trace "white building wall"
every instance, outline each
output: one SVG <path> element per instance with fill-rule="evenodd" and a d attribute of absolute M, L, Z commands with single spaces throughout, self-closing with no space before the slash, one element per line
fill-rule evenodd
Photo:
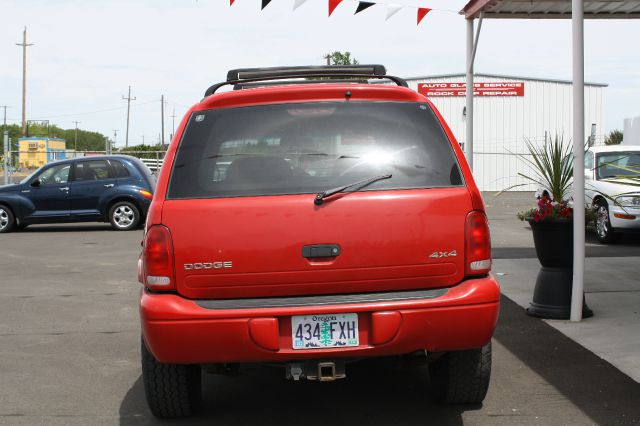
<path fill-rule="evenodd" d="M 527 182 L 518 173 L 531 175 L 531 170 L 517 154 L 526 154 L 525 138 L 540 144 L 545 140 L 545 132 L 552 137 L 556 135 L 563 137 L 565 142 L 572 141 L 572 126 L 571 83 L 564 82 L 533 80 L 520 77 L 507 78 L 476 74 L 475 82 L 524 82 L 524 97 L 505 97 L 491 96 L 474 98 L 474 175 L 479 188 L 484 191 L 498 191 Z M 459 143 L 464 143 L 466 139 L 464 108 L 466 99 L 462 97 L 429 97 L 451 128 Z M 591 124 L 596 123 L 596 141 L 604 140 L 603 117 L 603 85 L 585 85 L 585 135 L 591 135 Z M 461 75 L 444 77 L 407 80 L 412 89 L 417 90 L 419 83 L 452 82 L 464 83 L 465 77 Z M 536 185 L 524 185 L 513 190 L 534 190 Z"/>

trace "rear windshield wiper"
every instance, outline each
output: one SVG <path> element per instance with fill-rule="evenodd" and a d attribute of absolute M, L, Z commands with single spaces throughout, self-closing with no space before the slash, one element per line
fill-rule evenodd
<path fill-rule="evenodd" d="M 321 205 L 324 199 L 335 194 L 343 191 L 351 187 L 357 186 L 356 191 L 368 185 L 380 180 L 392 178 L 392 174 L 386 174 L 373 177 L 360 181 L 325 191 L 321 192 L 317 194 L 314 200 L 314 205 Z"/>

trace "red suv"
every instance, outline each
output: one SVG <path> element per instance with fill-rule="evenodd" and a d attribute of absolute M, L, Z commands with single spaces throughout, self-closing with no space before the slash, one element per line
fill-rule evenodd
<path fill-rule="evenodd" d="M 153 414 L 159 417 L 189 416 L 199 406 L 201 370 L 216 371 L 217 367 L 259 362 L 282 365 L 288 378 L 327 381 L 346 377 L 346 363 L 360 358 L 410 354 L 427 355 L 434 397 L 448 403 L 478 403 L 484 399 L 490 379 L 491 339 L 499 312 L 499 286 L 490 274 L 491 258 L 489 229 L 482 199 L 455 138 L 434 106 L 423 96 L 407 88 L 405 80 L 387 75 L 383 65 L 249 69 L 230 71 L 227 81 L 208 88 L 204 99 L 189 110 L 169 148 L 148 215 L 138 273 L 141 282 L 142 368 L 147 400 Z M 368 84 L 375 79 L 389 79 L 393 84 Z M 224 85 L 233 85 L 235 90 L 215 94 Z"/>

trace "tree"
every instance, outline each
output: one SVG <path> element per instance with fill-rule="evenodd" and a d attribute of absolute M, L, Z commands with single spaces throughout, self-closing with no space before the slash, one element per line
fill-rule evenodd
<path fill-rule="evenodd" d="M 324 55 L 324 58 L 328 60 L 330 65 L 358 65 L 359 61 L 355 58 L 351 58 L 351 53 L 347 51 L 345 52 L 335 51 Z"/>
<path fill-rule="evenodd" d="M 616 129 L 614 130 L 613 130 L 606 136 L 604 141 L 605 145 L 617 145 L 621 143 L 623 138 L 623 134 L 620 130 Z"/>

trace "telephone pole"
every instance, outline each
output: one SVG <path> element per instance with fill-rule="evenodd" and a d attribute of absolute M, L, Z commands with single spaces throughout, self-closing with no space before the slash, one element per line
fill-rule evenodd
<path fill-rule="evenodd" d="M 176 118 L 175 112 L 175 108 L 173 108 L 171 117 L 172 119 L 172 132 L 170 138 L 170 140 L 172 140 L 175 133 L 175 116 Z"/>
<path fill-rule="evenodd" d="M 9 145 L 8 131 L 6 125 L 6 111 L 9 106 L 4 105 L 0 107 L 4 108 L 3 136 L 4 146 L 4 181 L 5 185 L 9 183 L 9 177 L 8 173 L 9 163 L 10 152 Z"/>
<path fill-rule="evenodd" d="M 32 44 L 27 44 L 27 30 L 26 25 L 23 32 L 23 39 L 22 43 L 16 43 L 16 45 L 21 46 L 23 50 L 23 70 L 22 93 L 22 128 L 21 132 L 23 136 L 26 134 L 26 67 L 27 47 L 34 45 Z"/>
<path fill-rule="evenodd" d="M 117 142 L 117 134 L 119 130 L 115 129 L 113 130 L 114 134 L 113 145 L 114 148 L 116 146 Z M 111 149 L 112 147 L 110 147 L 109 152 L 111 154 L 112 149 Z"/>
<path fill-rule="evenodd" d="M 77 151 L 77 140 L 78 124 L 81 122 L 77 121 L 73 121 L 75 124 L 75 129 L 74 146 L 74 151 L 78 152 Z"/>
<path fill-rule="evenodd" d="M 163 147 L 165 143 L 164 120 L 164 106 L 165 102 L 164 99 L 164 95 L 161 95 L 161 139 L 160 141 Z"/>
<path fill-rule="evenodd" d="M 132 100 L 136 100 L 136 97 L 131 98 L 131 86 L 129 86 L 128 89 L 128 93 L 127 97 L 122 96 L 122 100 L 123 99 L 127 100 L 127 114 L 126 131 L 125 144 L 125 148 L 129 147 L 128 146 L 129 129 L 130 111 L 130 104 Z"/>

